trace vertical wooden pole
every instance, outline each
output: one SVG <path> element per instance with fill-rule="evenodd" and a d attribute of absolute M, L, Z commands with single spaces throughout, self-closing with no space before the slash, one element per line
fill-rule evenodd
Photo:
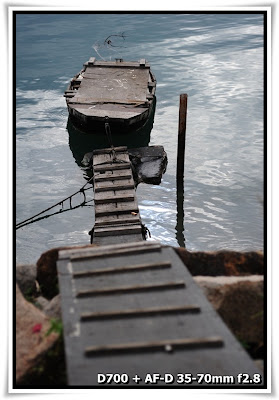
<path fill-rule="evenodd" d="M 177 186 L 179 187 L 183 186 L 184 173 L 185 153 L 186 131 L 187 108 L 187 101 L 188 95 L 186 94 L 181 94 L 180 97 L 179 118 L 178 135 L 177 160 L 177 172 L 176 176 L 177 180 Z"/>
<path fill-rule="evenodd" d="M 186 131 L 187 103 L 187 94 L 180 94 L 179 120 L 178 133 L 177 158 L 177 172 L 176 176 L 177 186 L 177 214 L 176 237 L 177 241 L 180 247 L 186 247 L 184 231 L 184 175 L 185 153 Z"/>

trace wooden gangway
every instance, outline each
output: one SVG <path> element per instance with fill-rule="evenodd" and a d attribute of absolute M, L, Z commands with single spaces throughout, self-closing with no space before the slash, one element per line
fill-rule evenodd
<path fill-rule="evenodd" d="M 234 387 L 245 387 L 238 376 L 242 372 L 256 378 L 259 386 L 260 374 L 253 362 L 214 310 L 192 278 L 185 266 L 173 248 L 153 241 L 134 242 L 81 249 L 64 250 L 59 252 L 58 272 L 61 295 L 68 382 L 70 386 L 101 387 L 107 384 L 97 381 L 101 374 L 119 374 L 125 377 L 125 382 L 110 382 L 110 386 L 151 386 L 146 381 L 148 374 L 158 374 L 162 379 L 156 382 L 156 386 L 197 387 L 215 383 L 228 384 Z M 199 383 L 194 379 L 189 383 L 180 383 L 181 374 L 190 374 L 194 378 L 206 375 L 206 381 Z M 175 378 L 171 384 L 165 381 L 166 376 Z"/>
<path fill-rule="evenodd" d="M 143 229 L 136 197 L 135 186 L 127 146 L 120 147 L 97 150 L 93 151 L 93 180 L 95 211 L 95 219 L 94 228 L 92 234 L 92 242 L 99 245 L 136 241 L 143 241 Z"/>
<path fill-rule="evenodd" d="M 250 387 L 262 386 L 263 382 L 259 371 L 241 345 L 235 338 L 210 304 L 173 248 L 154 241 L 143 240 L 142 225 L 137 202 L 132 172 L 126 148 L 116 148 L 113 152 L 109 149 L 94 152 L 93 162 L 95 205 L 95 223 L 92 239 L 97 246 L 60 251 L 57 266 L 61 297 L 68 384 L 75 387 L 132 386 L 181 387 L 226 386 L 243 388 L 247 381 L 243 382 L 240 373 L 246 374 Z M 104 381 L 109 375 L 111 382 Z"/>

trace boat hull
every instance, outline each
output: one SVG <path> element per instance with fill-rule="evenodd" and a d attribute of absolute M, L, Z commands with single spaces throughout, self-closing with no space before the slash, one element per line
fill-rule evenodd
<path fill-rule="evenodd" d="M 64 95 L 66 99 L 69 115 L 74 125 L 90 133 L 99 133 L 105 130 L 105 123 L 109 123 L 112 134 L 127 133 L 137 130 L 146 123 L 151 114 L 155 97 L 156 80 L 150 69 L 150 66 L 144 60 L 140 62 L 122 62 L 117 61 L 113 62 L 98 61 L 92 60 L 84 64 L 84 69 L 72 79 Z"/>

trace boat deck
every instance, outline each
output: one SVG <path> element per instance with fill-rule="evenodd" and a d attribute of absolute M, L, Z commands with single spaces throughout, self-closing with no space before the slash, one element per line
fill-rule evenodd
<path fill-rule="evenodd" d="M 147 118 L 150 108 L 150 102 L 154 98 L 156 83 L 155 79 L 151 73 L 149 64 L 143 60 L 139 62 L 104 62 L 93 59 L 85 64 L 85 70 L 77 77 L 72 82 L 71 89 L 65 91 L 65 95 L 69 110 L 75 116 L 84 120 L 103 120 L 106 116 L 112 120 L 121 120 L 126 121 L 134 119 L 142 120 Z"/>
<path fill-rule="evenodd" d="M 120 103 L 120 104 L 131 103 L 137 104 L 144 103 L 147 99 L 147 86 L 149 75 L 149 68 L 137 68 L 103 67 L 91 66 L 86 68 L 82 81 L 75 97 L 75 102 L 83 103 L 87 101 L 99 103 L 99 102 Z"/>

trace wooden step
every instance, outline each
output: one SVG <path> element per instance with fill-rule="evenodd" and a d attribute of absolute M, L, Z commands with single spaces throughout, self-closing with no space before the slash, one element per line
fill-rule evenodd
<path fill-rule="evenodd" d="M 113 185 L 111 184 L 107 186 L 101 186 L 95 185 L 94 190 L 95 193 L 103 192 L 107 191 L 111 191 L 128 190 L 133 189 L 134 191 L 134 184 L 132 183 L 127 183 L 125 184 L 117 184 Z"/>
<path fill-rule="evenodd" d="M 95 176 L 94 179 L 95 182 L 112 181 L 118 181 L 122 180 L 131 179 L 132 177 L 132 173 L 126 173 L 126 172 L 123 174 L 116 174 L 108 173 Z"/>
<path fill-rule="evenodd" d="M 117 163 L 105 163 L 101 165 L 94 165 L 94 174 L 95 172 L 104 171 L 110 171 L 117 170 L 130 169 L 131 164 L 129 163 L 119 163 L 115 162 Z"/>
<path fill-rule="evenodd" d="M 126 196 L 120 196 L 116 195 L 109 197 L 108 197 L 105 196 L 97 198 L 95 195 L 94 202 L 96 204 L 105 204 L 109 203 L 126 202 L 130 202 L 135 200 L 135 198 L 133 194 L 128 193 Z"/>
<path fill-rule="evenodd" d="M 122 226 L 112 226 L 98 227 L 94 228 L 94 236 L 98 237 L 103 236 L 127 235 L 132 234 L 141 234 L 142 232 L 142 228 L 140 224 L 126 224 Z"/>

